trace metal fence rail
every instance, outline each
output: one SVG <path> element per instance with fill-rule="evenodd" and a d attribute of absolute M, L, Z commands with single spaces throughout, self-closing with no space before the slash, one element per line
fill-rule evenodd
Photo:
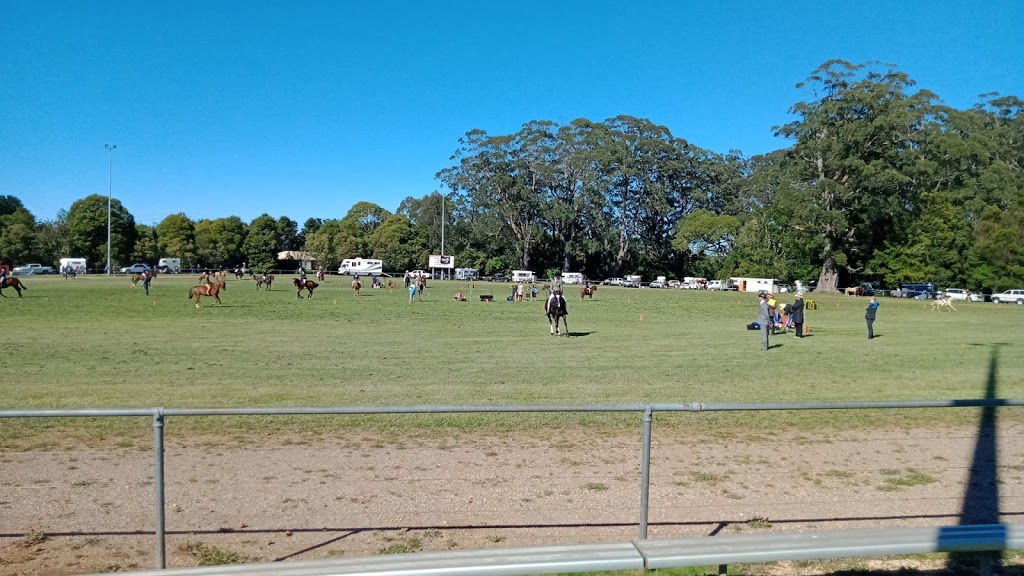
<path fill-rule="evenodd" d="M 164 408 L 90 409 L 0 410 L 0 418 L 85 418 L 108 417 L 151 417 L 153 422 L 154 448 L 154 511 L 156 568 L 166 568 L 164 446 L 164 424 L 167 417 L 314 415 L 455 414 L 486 413 L 638 413 L 642 415 L 642 444 L 640 494 L 639 540 L 647 540 L 652 427 L 654 412 L 703 412 L 825 410 L 1019 407 L 1024 405 L 1024 399 L 957 399 L 952 400 L 813 402 L 741 403 L 640 403 L 581 405 L 559 404 L 529 405 L 434 405 L 234 408 Z"/>

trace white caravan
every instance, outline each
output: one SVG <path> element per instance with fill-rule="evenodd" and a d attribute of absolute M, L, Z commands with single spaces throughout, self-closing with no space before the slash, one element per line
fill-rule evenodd
<path fill-rule="evenodd" d="M 479 278 L 479 270 L 474 268 L 455 268 L 454 280 L 475 280 Z"/>
<path fill-rule="evenodd" d="M 350 275 L 359 274 L 363 275 L 372 274 L 382 274 L 383 271 L 382 260 L 357 258 L 355 259 L 344 259 L 337 272 L 342 275 Z"/>
<path fill-rule="evenodd" d="M 573 272 L 566 272 L 562 274 L 563 283 L 568 284 L 583 284 L 585 279 L 583 273 Z"/>
<path fill-rule="evenodd" d="M 524 270 L 513 270 L 511 280 L 513 282 L 532 282 L 535 280 L 535 276 L 533 272 Z"/>
<path fill-rule="evenodd" d="M 61 258 L 59 261 L 59 266 L 58 273 L 64 273 L 65 268 L 69 266 L 77 274 L 85 274 L 87 270 L 86 263 L 88 262 L 83 258 Z"/>

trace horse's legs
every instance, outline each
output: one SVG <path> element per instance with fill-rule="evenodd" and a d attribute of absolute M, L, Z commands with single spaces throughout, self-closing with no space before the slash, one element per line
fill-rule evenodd
<path fill-rule="evenodd" d="M 568 329 L 567 320 L 567 316 L 563 314 L 562 318 L 562 322 L 565 329 L 565 334 L 567 338 L 571 335 Z"/>
<path fill-rule="evenodd" d="M 552 316 L 548 313 L 547 317 L 549 321 L 549 328 L 551 335 L 555 335 L 555 330 L 554 326 L 552 322 Z"/>

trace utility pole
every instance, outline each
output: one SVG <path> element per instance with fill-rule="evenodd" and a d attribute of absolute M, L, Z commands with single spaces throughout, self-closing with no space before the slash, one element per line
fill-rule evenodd
<path fill-rule="evenodd" d="M 111 205 L 112 183 L 112 151 L 117 148 L 117 145 L 105 144 L 108 154 L 108 203 L 107 226 L 107 256 L 106 271 L 107 275 L 112 275 L 111 258 Z"/>

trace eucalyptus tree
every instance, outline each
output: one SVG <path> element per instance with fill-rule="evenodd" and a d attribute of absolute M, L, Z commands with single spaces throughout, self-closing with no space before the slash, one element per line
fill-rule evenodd
<path fill-rule="evenodd" d="M 236 266 L 247 259 L 243 251 L 243 247 L 247 234 L 247 225 L 237 215 L 222 218 L 201 220 L 195 224 L 195 236 L 196 252 L 198 260 L 204 263 L 219 264 L 229 266 Z"/>
<path fill-rule="evenodd" d="M 136 224 L 136 239 L 132 253 L 131 260 L 135 262 L 143 262 L 156 263 L 160 256 L 160 252 L 157 239 L 158 235 L 155 227 L 143 224 Z"/>
<path fill-rule="evenodd" d="M 196 260 L 195 224 L 183 213 L 169 215 L 156 226 L 157 247 L 163 256 L 183 259 L 183 263 L 194 264 Z M 223 263 L 218 261 L 208 261 L 204 263 L 208 265 Z"/>
<path fill-rule="evenodd" d="M 273 268 L 279 248 L 278 243 L 279 239 L 277 223 L 272 217 L 265 213 L 251 221 L 249 225 L 247 234 L 242 246 L 243 255 L 247 258 L 248 267 L 257 272 L 261 272 Z"/>
<path fill-rule="evenodd" d="M 542 233 L 541 218 L 543 203 L 541 188 L 542 174 L 538 172 L 542 167 L 539 161 L 542 153 L 539 149 L 530 150 L 529 146 L 536 146 L 539 139 L 533 137 L 539 129 L 525 129 L 518 134 L 499 136 L 488 136 L 483 130 L 472 130 L 459 140 L 460 147 L 452 157 L 457 164 L 438 173 L 437 177 L 459 198 L 463 200 L 467 210 L 494 215 L 510 233 L 511 250 L 522 268 L 529 269 L 532 250 Z"/>
<path fill-rule="evenodd" d="M 811 192 L 812 221 L 823 242 L 818 258 L 820 263 L 819 290 L 836 291 L 840 270 L 856 273 L 863 271 L 875 248 L 900 232 L 916 202 L 919 190 L 907 173 L 917 161 L 924 127 L 933 120 L 935 95 L 923 90 L 910 94 L 914 81 L 890 65 L 856 65 L 840 60 L 831 60 L 821 65 L 799 88 L 812 88 L 814 98 L 795 104 L 790 111 L 798 119 L 776 129 L 776 134 L 792 139 L 794 144 L 787 154 Z"/>

